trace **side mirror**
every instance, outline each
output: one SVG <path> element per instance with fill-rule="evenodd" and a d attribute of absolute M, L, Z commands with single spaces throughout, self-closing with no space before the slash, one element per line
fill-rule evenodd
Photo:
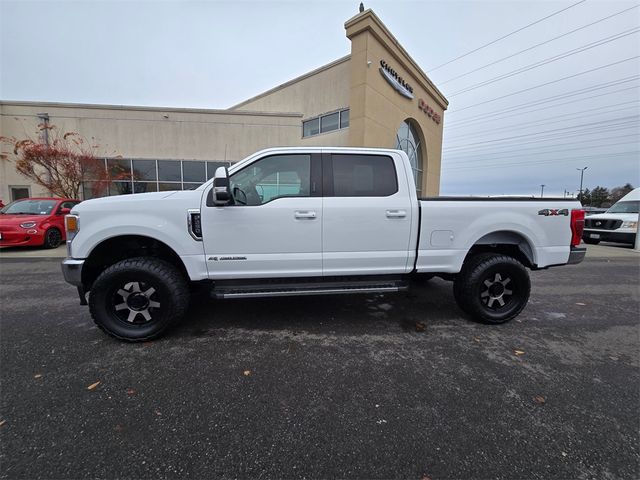
<path fill-rule="evenodd" d="M 228 204 L 231 200 L 230 186 L 227 167 L 218 167 L 216 171 L 213 183 L 213 202 L 215 206 L 223 206 Z"/>
<path fill-rule="evenodd" d="M 62 208 L 59 210 L 59 214 L 62 215 L 66 215 L 70 213 L 71 211 L 71 209 L 69 208 Z"/>

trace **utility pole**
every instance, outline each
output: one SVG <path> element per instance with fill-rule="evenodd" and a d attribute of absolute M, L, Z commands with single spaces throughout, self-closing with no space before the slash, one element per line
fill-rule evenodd
<path fill-rule="evenodd" d="M 541 186 L 541 198 L 543 197 L 544 189 L 545 186 L 547 185 L 544 184 L 539 185 Z"/>
<path fill-rule="evenodd" d="M 579 196 L 578 198 L 582 204 L 583 196 L 582 194 L 583 190 L 583 179 L 584 171 L 589 167 L 587 166 L 581 169 L 579 168 L 577 168 L 575 169 L 581 171 L 580 183 Z"/>

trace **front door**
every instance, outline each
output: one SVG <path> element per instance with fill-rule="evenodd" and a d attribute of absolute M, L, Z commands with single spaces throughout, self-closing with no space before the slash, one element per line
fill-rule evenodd
<path fill-rule="evenodd" d="M 321 228 L 322 224 L 322 199 L 320 195 L 320 180 L 315 178 L 320 166 L 320 156 L 308 154 L 279 154 L 260 158 L 230 175 L 230 187 L 233 199 L 232 204 L 222 207 L 206 206 L 206 195 L 201 209 L 204 246 L 210 279 L 219 279 L 320 276 L 322 272 Z"/>
<path fill-rule="evenodd" d="M 323 272 L 324 276 L 344 275 L 399 274 L 408 272 L 412 267 L 409 261 L 412 233 L 412 205 L 407 178 L 400 160 L 389 155 L 341 154 L 324 154 L 323 173 L 325 195 L 323 205 Z"/>

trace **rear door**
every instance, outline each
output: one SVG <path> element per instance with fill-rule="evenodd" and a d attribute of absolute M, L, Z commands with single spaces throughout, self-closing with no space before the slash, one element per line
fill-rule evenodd
<path fill-rule="evenodd" d="M 323 276 L 342 275 L 391 274 L 406 273 L 409 269 L 410 242 L 412 231 L 412 205 L 401 157 L 392 153 L 382 154 L 324 153 L 323 158 L 323 219 L 322 224 Z"/>

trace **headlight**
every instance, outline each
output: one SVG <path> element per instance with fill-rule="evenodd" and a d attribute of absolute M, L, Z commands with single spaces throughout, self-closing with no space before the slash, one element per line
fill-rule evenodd
<path fill-rule="evenodd" d="M 624 221 L 621 226 L 621 228 L 629 229 L 633 229 L 637 230 L 638 222 L 636 221 Z"/>
<path fill-rule="evenodd" d="M 31 228 L 35 226 L 36 226 L 36 222 L 25 222 L 20 224 L 20 226 L 23 228 Z"/>

